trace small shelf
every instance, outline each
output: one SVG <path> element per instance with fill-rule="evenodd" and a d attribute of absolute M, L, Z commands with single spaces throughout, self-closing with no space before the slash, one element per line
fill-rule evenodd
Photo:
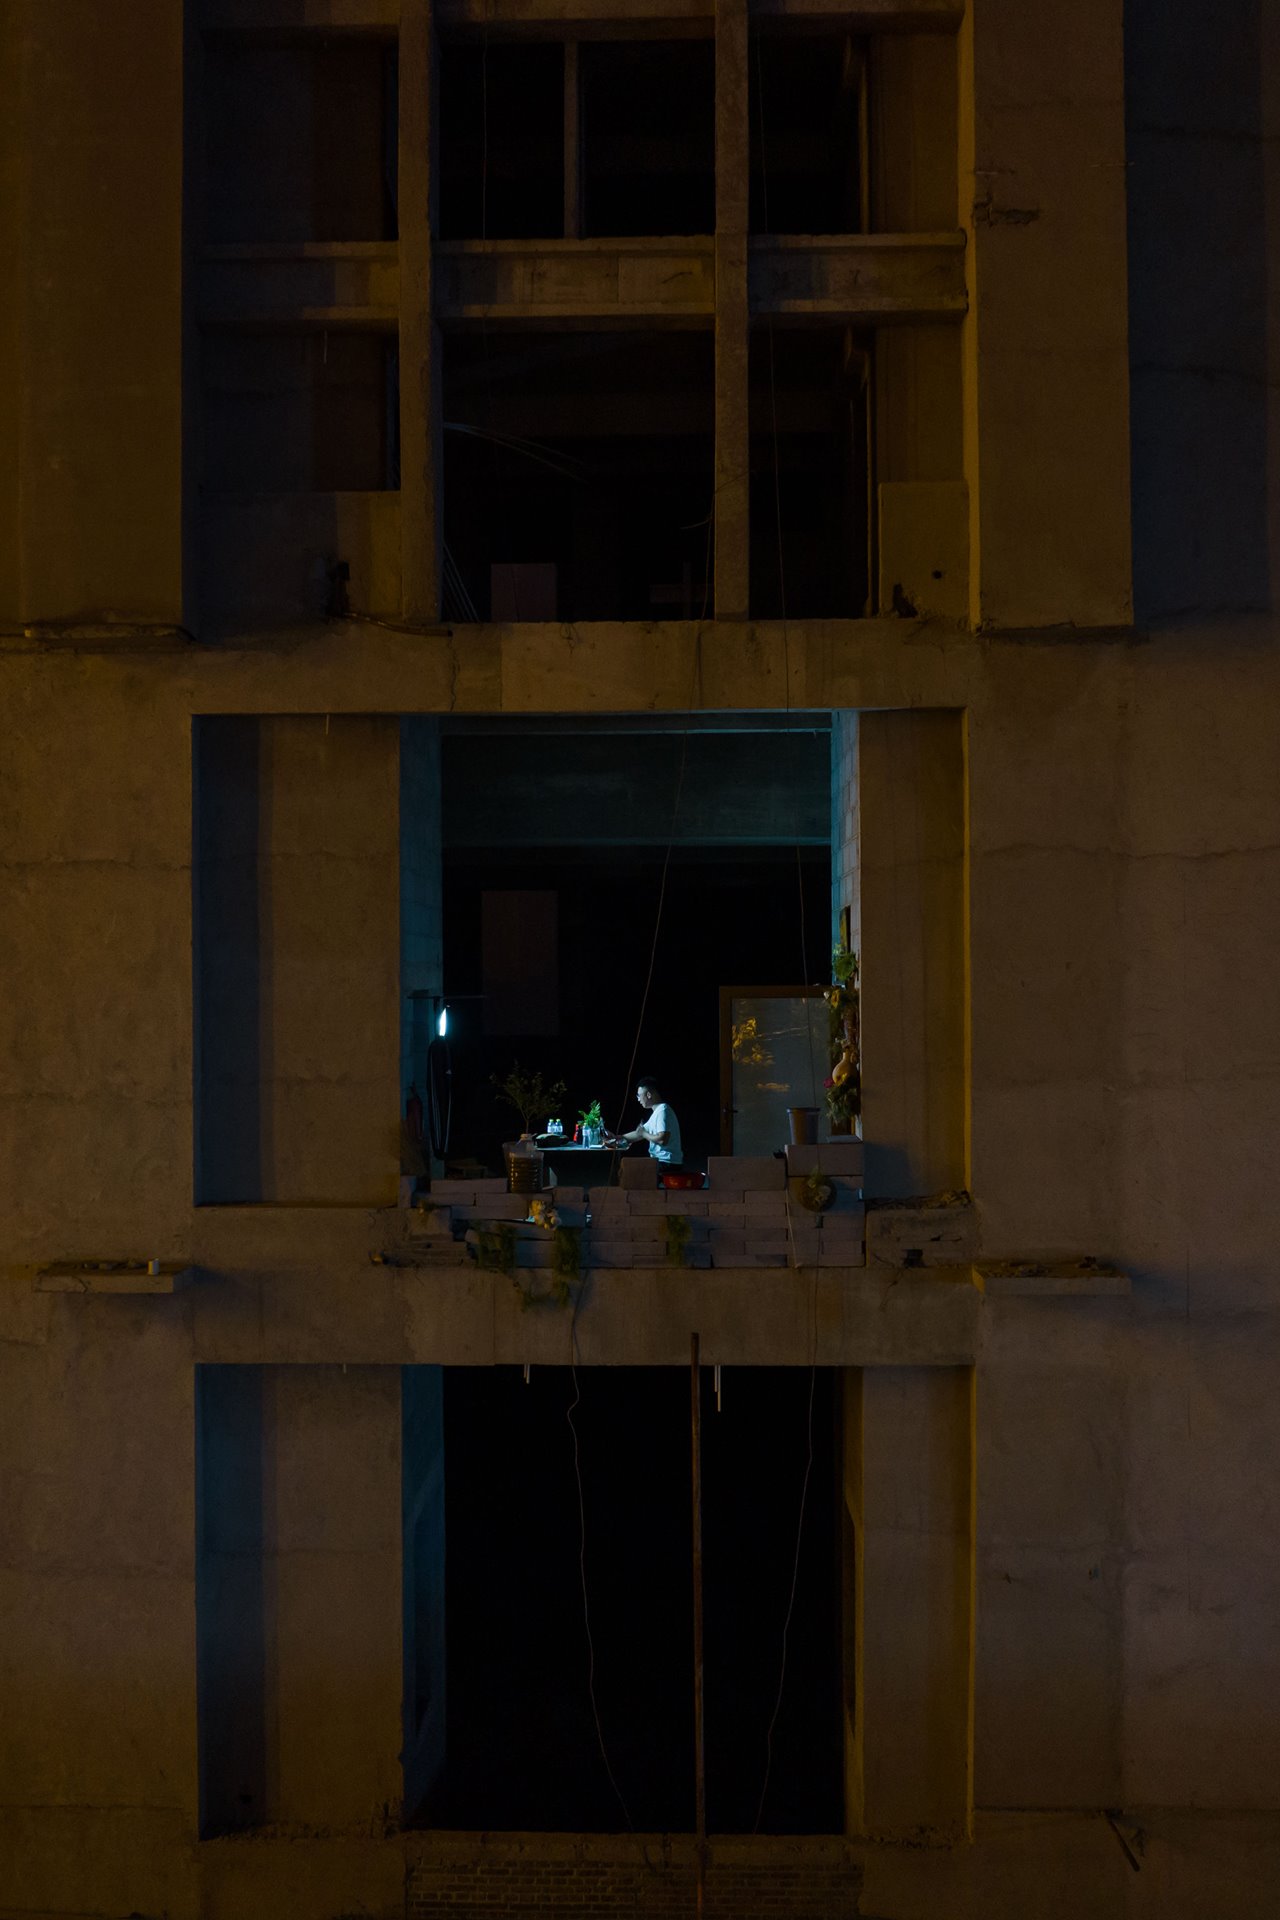
<path fill-rule="evenodd" d="M 986 1293 L 995 1296 L 1046 1297 L 1104 1297 L 1127 1296 L 1131 1291 L 1131 1277 L 1110 1263 L 1093 1259 L 1040 1261 L 1030 1259 L 980 1262 L 977 1269 Z"/>
<path fill-rule="evenodd" d="M 175 1262 L 158 1262 L 158 1271 L 151 1271 L 146 1261 L 101 1261 L 97 1262 L 54 1262 L 37 1269 L 34 1285 L 37 1292 L 94 1295 L 171 1295 L 193 1283 L 196 1273 L 195 1267 Z"/>

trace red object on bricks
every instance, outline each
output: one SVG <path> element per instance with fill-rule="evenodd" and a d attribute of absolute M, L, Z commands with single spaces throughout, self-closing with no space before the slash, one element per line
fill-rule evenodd
<path fill-rule="evenodd" d="M 668 1172 L 660 1175 L 660 1185 L 667 1190 L 703 1190 L 706 1185 L 706 1176 L 703 1172 Z"/>

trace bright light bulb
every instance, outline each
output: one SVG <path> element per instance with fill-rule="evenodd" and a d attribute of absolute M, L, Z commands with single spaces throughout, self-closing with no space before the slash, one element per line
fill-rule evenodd
<path fill-rule="evenodd" d="M 440 1010 L 437 1023 L 437 1032 L 439 1037 L 443 1039 L 447 1036 L 448 1028 L 448 1008 L 445 1004 Z"/>

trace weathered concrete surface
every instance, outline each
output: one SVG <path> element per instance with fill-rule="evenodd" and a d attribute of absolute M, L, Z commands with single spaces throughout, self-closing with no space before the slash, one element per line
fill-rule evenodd
<path fill-rule="evenodd" d="M 805 1276 L 657 1273 L 600 1280 L 577 1323 L 588 1359 L 682 1364 L 696 1322 L 711 1360 L 976 1368 L 975 1843 L 965 1850 L 867 1849 L 866 1911 L 889 1920 L 1269 1916 L 1280 1855 L 1280 1579 L 1277 1421 L 1280 1051 L 1274 980 L 1280 889 L 1280 658 L 1274 308 L 1265 298 L 1278 192 L 1276 8 L 1191 8 L 1171 39 L 1162 8 L 1129 6 L 1132 412 L 1125 402 L 1118 6 L 1092 0 L 1064 32 L 1048 8 L 975 0 L 961 53 L 961 211 L 972 232 L 960 466 L 954 380 L 935 340 L 901 344 L 887 483 L 969 483 L 971 612 L 1010 631 L 975 637 L 942 620 L 487 627 L 455 635 L 316 621 L 263 635 L 258 611 L 224 613 L 234 644 L 147 648 L 118 629 L 93 650 L 8 636 L 0 663 L 0 1263 L 130 1254 L 197 1261 L 208 1275 L 184 1295 L 142 1302 L 35 1295 L 25 1272 L 0 1288 L 0 1912 L 235 1917 L 401 1910 L 403 1843 L 371 1834 L 197 1842 L 195 1362 L 394 1369 L 406 1359 L 564 1363 L 565 1321 L 527 1314 L 491 1277 L 373 1267 L 386 1216 L 341 1208 L 192 1208 L 192 719 L 210 715 L 366 715 L 774 709 L 927 709 L 966 713 L 970 1172 L 989 1256 L 1108 1256 L 1133 1276 L 1128 1299 L 997 1299 L 931 1276 Z M 5 278 L 3 419 L 19 456 L 0 473 L 3 621 L 176 621 L 182 613 L 178 12 L 51 4 L 8 9 L 0 42 L 20 107 L 0 128 L 0 199 L 25 275 Z M 266 576 L 273 527 L 353 534 L 367 612 L 403 612 L 398 504 L 363 510 L 319 501 L 262 522 L 252 572 Z M 282 18 L 395 24 L 390 0 L 291 0 Z M 1064 629 L 1126 619 L 1130 524 L 1145 628 L 1111 642 Z M 387 985 L 377 1073 L 397 1087 L 398 1008 Z M 424 479 L 411 558 L 430 606 Z M 324 1532 L 325 1449 L 300 1501 Z M 394 1470 L 382 1449 L 361 1492 L 385 1502 Z M 382 831 L 395 813 L 395 781 L 381 801 L 352 828 Z M 1117 1804 L 1140 1872 L 1095 1809 Z M 384 1725 L 370 1766 L 394 1761 Z"/>

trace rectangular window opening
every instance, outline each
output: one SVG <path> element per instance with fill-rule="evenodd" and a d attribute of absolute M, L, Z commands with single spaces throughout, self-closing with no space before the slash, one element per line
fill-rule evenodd
<path fill-rule="evenodd" d="M 760 33 L 753 33 L 750 42 L 750 228 L 753 233 L 796 234 L 858 233 L 865 227 L 865 45 L 849 35 Z"/>
<path fill-rule="evenodd" d="M 439 69 L 440 238 L 446 240 L 549 238 L 563 233 L 564 169 L 564 48 L 553 42 L 498 43 L 446 40 L 441 47 Z"/>
<path fill-rule="evenodd" d="M 751 611 L 755 618 L 857 618 L 870 612 L 870 502 L 868 430 L 871 344 L 839 328 L 757 327 L 750 341 L 750 499 Z"/>
<path fill-rule="evenodd" d="M 441 1447 L 406 1449 L 406 1469 L 420 1457 L 424 1485 L 405 1484 L 406 1518 L 444 1559 L 444 1591 L 409 1567 L 405 1593 L 419 1596 L 406 1625 L 411 1697 L 448 1701 L 405 1817 L 415 1825 L 459 1829 L 591 1832 L 692 1830 L 694 1822 L 689 1414 L 689 1374 L 682 1368 L 592 1368 L 534 1367 L 527 1385 L 518 1368 L 443 1368 L 443 1502 L 437 1495 Z M 712 1831 L 804 1833 L 844 1830 L 839 1376 L 829 1369 L 726 1368 L 718 1413 L 708 1372 L 703 1381 L 703 1491 L 708 1819 Z M 793 1573 L 797 1582 L 767 1790 L 768 1733 L 782 1677 L 781 1644 Z M 584 1527 L 596 1700 L 588 1688 L 580 1552 Z M 439 1649 L 439 1673 L 424 1684 L 420 1648 Z M 797 1558 L 797 1524 L 811 1443 L 812 1458 Z M 567 1414 L 574 1408 L 582 1502 Z M 602 1762 L 596 1712 L 618 1793 Z M 439 1531 L 422 1533 L 423 1513 L 436 1513 Z"/>
<path fill-rule="evenodd" d="M 582 44 L 580 66 L 584 232 L 590 236 L 694 235 L 712 233 L 715 223 L 714 132 L 714 47 L 710 39 L 674 41 L 602 41 Z"/>
<path fill-rule="evenodd" d="M 713 498 L 713 345 L 709 332 L 650 333 L 557 331 L 548 333 L 452 334 L 444 352 L 444 513 L 446 616 L 455 620 L 694 620 L 711 613 L 710 526 Z"/>

